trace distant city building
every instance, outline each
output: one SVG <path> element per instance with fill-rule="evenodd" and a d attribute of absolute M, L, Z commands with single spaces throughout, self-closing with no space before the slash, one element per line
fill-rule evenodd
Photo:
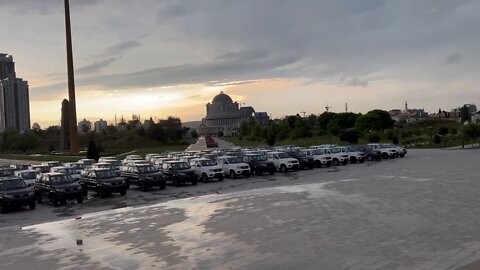
<path fill-rule="evenodd" d="M 423 109 L 410 109 L 408 108 L 408 104 L 406 101 L 404 110 L 397 109 L 393 109 L 389 111 L 389 113 L 393 120 L 397 121 L 398 122 L 403 121 L 407 123 L 413 123 L 421 119 L 429 118 L 429 114 Z"/>
<path fill-rule="evenodd" d="M 255 111 L 253 107 L 249 106 L 244 106 L 246 107 L 241 107 L 239 110 L 240 119 L 243 120 L 247 120 L 251 118 L 254 118 L 254 115 Z"/>
<path fill-rule="evenodd" d="M 267 125 L 270 119 L 270 118 L 267 112 L 255 112 L 254 115 L 255 120 L 261 125 Z"/>
<path fill-rule="evenodd" d="M 468 108 L 470 114 L 476 113 L 477 111 L 477 106 L 474 104 L 464 104 L 462 107 L 464 106 Z"/>
<path fill-rule="evenodd" d="M 84 134 L 88 133 L 89 132 L 92 130 L 92 126 L 91 122 L 85 119 L 81 120 L 83 121 L 78 122 L 78 132 Z"/>
<path fill-rule="evenodd" d="M 60 150 L 62 151 L 69 150 L 70 148 L 70 132 L 69 111 L 69 101 L 66 99 L 62 100 L 61 114 L 60 143 Z"/>
<path fill-rule="evenodd" d="M 15 64 L 12 56 L 5 54 L 0 54 L 0 132 L 7 130 L 5 129 L 13 128 L 23 132 L 30 129 L 30 119 L 29 96 L 29 87 L 28 82 L 16 77 L 15 68 Z"/>
<path fill-rule="evenodd" d="M 102 119 L 99 120 L 94 122 L 94 128 L 95 132 L 97 132 L 98 133 L 103 131 L 107 129 L 108 125 L 107 121 L 106 121 Z"/>

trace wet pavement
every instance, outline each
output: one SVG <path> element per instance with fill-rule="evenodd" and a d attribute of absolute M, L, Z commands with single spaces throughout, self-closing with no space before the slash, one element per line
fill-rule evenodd
<path fill-rule="evenodd" d="M 83 204 L 56 208 L 43 204 L 33 211 L 24 210 L 0 216 L 0 269 L 353 269 L 477 269 L 480 264 L 480 232 L 479 228 L 480 184 L 478 169 L 480 150 L 412 150 L 406 158 L 293 173 L 217 182 L 146 192 L 130 190 L 126 197 L 115 197 L 102 200 L 92 197 Z"/>

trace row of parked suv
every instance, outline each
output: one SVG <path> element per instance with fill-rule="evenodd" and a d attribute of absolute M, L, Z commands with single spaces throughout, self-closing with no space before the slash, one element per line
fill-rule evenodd
<path fill-rule="evenodd" d="M 197 182 L 222 181 L 226 178 L 249 177 L 253 174 L 258 175 L 300 170 L 343 165 L 406 156 L 406 149 L 388 144 L 370 144 L 357 146 L 320 145 L 308 147 L 285 146 L 265 149 L 241 149 L 176 152 L 160 154 L 149 154 L 144 157 L 137 155 L 130 155 L 121 161 L 113 157 L 104 157 L 97 161 L 89 159 L 83 159 L 77 162 L 63 164 L 56 161 L 46 162 L 40 165 L 12 165 L 8 167 L 0 168 L 0 211 L 4 212 L 12 207 L 27 206 L 31 209 L 35 209 L 36 203 L 49 203 L 55 206 L 66 204 L 68 200 L 75 200 L 81 204 L 90 191 L 100 198 L 108 197 L 114 193 L 124 196 L 132 185 L 143 191 L 147 191 L 153 188 L 165 189 L 168 183 L 177 187 L 186 184 L 197 185 Z"/>

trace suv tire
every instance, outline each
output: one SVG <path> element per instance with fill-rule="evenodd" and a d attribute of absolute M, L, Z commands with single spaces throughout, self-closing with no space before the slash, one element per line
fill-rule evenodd
<path fill-rule="evenodd" d="M 339 160 L 335 158 L 335 159 L 332 160 L 332 165 L 334 166 L 338 166 L 339 164 Z"/>
<path fill-rule="evenodd" d="M 281 164 L 280 168 L 280 172 L 285 173 L 287 172 L 287 168 L 285 164 Z"/>
<path fill-rule="evenodd" d="M 209 181 L 208 177 L 205 173 L 203 174 L 202 175 L 201 179 L 203 183 L 207 183 Z"/>
<path fill-rule="evenodd" d="M 229 175 L 231 179 L 235 179 L 236 177 L 236 175 L 234 171 L 232 170 L 230 170 L 230 174 Z"/>

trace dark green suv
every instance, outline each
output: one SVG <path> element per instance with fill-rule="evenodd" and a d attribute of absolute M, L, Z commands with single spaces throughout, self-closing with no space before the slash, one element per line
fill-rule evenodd
<path fill-rule="evenodd" d="M 38 203 L 42 203 L 43 199 L 47 199 L 51 202 L 53 206 L 63 205 L 66 204 L 67 200 L 75 200 L 79 203 L 83 203 L 83 194 L 84 194 L 82 186 L 68 175 L 61 173 L 46 173 L 42 174 L 35 184 L 35 196 Z"/>
<path fill-rule="evenodd" d="M 4 213 L 10 208 L 20 207 L 24 206 L 28 206 L 32 211 L 36 206 L 35 199 L 33 190 L 27 186 L 23 179 L 15 177 L 2 177 L 0 180 L 0 212 Z"/>
<path fill-rule="evenodd" d="M 102 198 L 110 196 L 112 193 L 117 192 L 122 196 L 126 195 L 127 191 L 127 184 L 125 180 L 117 175 L 117 172 L 112 169 L 104 168 L 93 168 L 82 171 L 80 180 L 79 181 L 82 186 L 84 190 L 84 195 L 86 195 L 87 191 L 90 190 L 97 192 L 98 197 Z"/>

